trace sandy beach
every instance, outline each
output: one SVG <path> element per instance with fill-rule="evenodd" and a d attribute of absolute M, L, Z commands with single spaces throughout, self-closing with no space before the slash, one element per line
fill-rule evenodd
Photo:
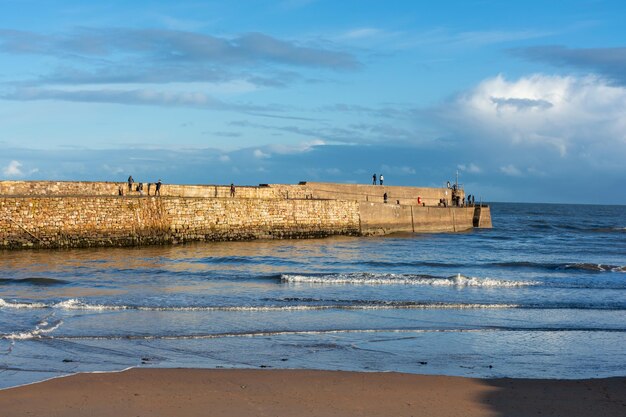
<path fill-rule="evenodd" d="M 430 376 L 394 373 L 371 373 L 295 370 L 214 370 L 192 369 L 134 369 L 116 373 L 80 374 L 0 391 L 0 410 L 3 417 L 24 416 L 196 416 L 482 416 L 622 416 L 626 414 L 626 378 L 575 380 L 479 379 L 442 376 Z"/>

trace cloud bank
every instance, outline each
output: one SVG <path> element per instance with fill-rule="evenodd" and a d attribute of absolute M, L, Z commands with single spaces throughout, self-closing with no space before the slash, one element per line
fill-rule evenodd
<path fill-rule="evenodd" d="M 626 156 L 626 88 L 610 84 L 600 78 L 592 76 L 578 78 L 570 76 L 551 76 L 538 74 L 510 81 L 501 76 L 487 79 L 474 88 L 458 96 L 437 111 L 438 117 L 459 137 L 488 147 L 505 145 L 522 152 L 546 152 L 564 158 L 571 156 L 589 160 L 591 164 L 599 163 L 603 157 L 615 163 Z"/>
<path fill-rule="evenodd" d="M 4 75 L 1 98 L 8 100 L 54 100 L 191 107 L 202 107 L 221 110 L 251 110 L 241 106 L 223 103 L 199 91 L 199 83 L 221 84 L 232 83 L 245 84 L 253 88 L 281 88 L 298 81 L 306 81 L 306 71 L 355 71 L 362 65 L 354 55 L 325 46 L 313 46 L 256 32 L 229 37 L 220 37 L 201 33 L 167 29 L 83 28 L 65 33 L 50 34 L 13 30 L 0 30 L 0 55 L 37 57 L 51 59 L 45 66 L 37 66 L 25 73 Z M 153 86 L 166 86 L 174 93 L 161 92 Z M 151 84 L 150 88 L 138 89 L 140 84 Z M 191 86 L 186 90 L 175 83 Z"/>
<path fill-rule="evenodd" d="M 154 62 L 217 63 L 221 64 L 244 65 L 265 62 L 272 62 L 286 65 L 340 69 L 355 69 L 360 65 L 353 55 L 343 52 L 305 46 L 283 40 L 261 33 L 249 33 L 230 38 L 213 36 L 199 33 L 161 29 L 130 29 L 112 28 L 108 29 L 84 28 L 73 32 L 62 34 L 44 34 L 13 30 L 0 30 L 0 52 L 15 54 L 26 54 L 49 55 L 68 58 L 74 55 L 84 57 L 101 57 L 147 58 Z"/>
<path fill-rule="evenodd" d="M 150 89 L 134 90 L 105 89 L 89 90 L 69 90 L 36 88 L 20 88 L 9 93 L 0 95 L 0 99 L 25 101 L 42 100 L 59 100 L 75 102 L 96 103 L 113 103 L 131 105 L 144 105 L 177 106 L 201 108 L 216 110 L 234 110 L 246 112 L 257 111 L 267 111 L 268 107 L 239 104 L 227 103 L 206 94 L 198 92 L 174 92 L 158 91 Z"/>
<path fill-rule="evenodd" d="M 501 75 L 486 79 L 474 87 L 451 98 L 437 107 L 420 115 L 434 124 L 440 135 L 434 148 L 448 154 L 448 160 L 455 161 L 465 184 L 476 184 L 484 191 L 504 201 L 524 201 L 527 197 L 535 201 L 554 202 L 565 201 L 626 203 L 624 199 L 609 190 L 621 187 L 626 171 L 626 88 L 597 75 L 582 77 L 536 74 L 509 80 Z"/>

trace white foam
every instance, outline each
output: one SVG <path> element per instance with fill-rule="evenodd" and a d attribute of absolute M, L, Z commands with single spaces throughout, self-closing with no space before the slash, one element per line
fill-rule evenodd
<path fill-rule="evenodd" d="M 96 311 L 111 310 L 125 310 L 131 308 L 127 306 L 106 305 L 94 304 L 88 304 L 76 299 L 69 299 L 52 305 L 53 308 L 58 308 L 68 310 L 92 310 Z"/>
<path fill-rule="evenodd" d="M 456 333 L 487 332 L 500 331 L 496 328 L 450 328 L 448 329 L 340 329 L 318 330 L 294 330 L 272 331 L 259 331 L 232 333 L 197 334 L 181 335 L 148 335 L 124 336 L 64 336 L 57 338 L 61 340 L 115 340 L 119 339 L 148 340 L 192 340 L 209 339 L 232 338 L 249 338 L 273 336 L 296 335 L 313 335 L 363 333 Z"/>
<path fill-rule="evenodd" d="M 62 375 L 55 376 L 35 381 L 2 388 L 0 388 L 0 391 L 6 390 L 33 385 L 53 380 L 58 379 L 69 377 L 73 375 L 84 374 L 97 374 L 114 373 L 118 373 L 133 369 L 137 367 L 132 366 L 120 370 L 106 371 L 94 371 L 88 372 L 70 373 Z"/>
<path fill-rule="evenodd" d="M 45 304 L 41 303 L 28 303 L 12 302 L 8 302 L 3 299 L 0 298 L 0 308 L 6 308 L 23 309 L 32 308 L 30 309 L 44 308 L 48 308 L 49 306 Z"/>
<path fill-rule="evenodd" d="M 516 281 L 487 278 L 467 277 L 460 274 L 447 278 L 427 277 L 416 275 L 380 274 L 343 274 L 321 275 L 291 275 L 285 274 L 280 276 L 282 281 L 292 283 L 338 284 L 375 285 L 419 285 L 442 286 L 469 287 L 517 287 L 538 285 L 541 283 L 534 281 Z"/>
<path fill-rule="evenodd" d="M 55 308 L 67 310 L 123 310 L 132 308 L 127 306 L 104 305 L 92 304 L 88 304 L 76 299 L 70 299 L 53 304 L 37 303 L 8 302 L 0 298 L 0 308 L 27 309 L 40 309 Z"/>
<path fill-rule="evenodd" d="M 520 308 L 519 304 L 508 304 L 448 303 L 401 303 L 373 304 L 346 305 L 342 304 L 320 305 L 299 305 L 277 306 L 226 306 L 204 307 L 138 307 L 139 310 L 156 311 L 223 311 L 246 312 L 300 311 L 325 310 L 339 309 L 344 310 L 379 310 L 402 309 L 492 309 Z"/>
<path fill-rule="evenodd" d="M 25 332 L 13 333 L 5 335 L 0 336 L 1 339 L 14 340 L 27 340 L 40 337 L 44 334 L 49 333 L 59 328 L 63 324 L 63 320 L 59 320 L 48 327 L 45 327 L 50 325 L 45 318 L 39 323 L 37 325 L 33 330 Z"/>
<path fill-rule="evenodd" d="M 136 310 L 142 311 L 187 312 L 215 311 L 236 312 L 272 312 L 328 310 L 379 310 L 402 309 L 472 309 L 519 308 L 517 304 L 426 303 L 401 302 L 390 302 L 386 303 L 374 302 L 364 302 L 357 304 L 344 303 L 330 304 L 243 306 L 139 306 L 88 304 L 76 299 L 70 299 L 53 304 L 31 303 L 8 303 L 0 298 L 0 307 L 21 308 L 48 308 L 68 310 L 109 311 Z M 431 285 L 442 285 L 477 286 L 478 284 L 472 282 L 470 278 L 460 277 L 461 283 L 453 284 L 449 279 L 434 279 L 447 282 L 444 284 L 431 283 L 432 279 L 426 281 Z M 339 283 L 371 284 L 370 280 L 331 280 L 319 281 L 332 284 Z M 300 276 L 293 276 L 295 280 L 289 282 L 318 282 L 316 281 L 297 281 Z M 29 338 L 32 332 L 22 333 L 23 338 Z M 414 279 L 407 280 L 411 284 L 421 284 Z M 48 322 L 42 321 L 38 327 L 46 327 Z M 390 283 L 396 284 L 403 281 L 389 279 Z M 376 283 L 381 283 L 379 278 Z"/>

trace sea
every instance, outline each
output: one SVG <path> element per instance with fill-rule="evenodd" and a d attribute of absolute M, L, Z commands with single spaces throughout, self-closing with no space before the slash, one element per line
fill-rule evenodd
<path fill-rule="evenodd" d="M 626 206 L 492 203 L 493 229 L 477 229 L 462 233 L 403 234 L 380 237 L 341 237 L 324 239 L 202 243 L 152 247 L 0 251 L 0 389 L 81 372 L 119 371 L 131 367 L 157 368 L 190 367 L 204 368 L 307 369 L 398 372 L 491 378 L 495 377 L 580 379 L 626 375 Z"/>

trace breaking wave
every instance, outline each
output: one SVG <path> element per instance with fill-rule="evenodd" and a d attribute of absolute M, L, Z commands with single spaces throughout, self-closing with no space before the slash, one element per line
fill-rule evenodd
<path fill-rule="evenodd" d="M 149 311 L 228 311 L 241 312 L 300 311 L 337 309 L 348 310 L 403 309 L 476 309 L 517 308 L 518 304 L 492 304 L 470 303 L 437 303 L 401 301 L 338 300 L 316 304 L 307 304 L 306 300 L 301 304 L 281 305 L 239 306 L 146 306 L 89 304 L 76 299 L 70 299 L 62 302 L 46 304 L 42 303 L 6 302 L 0 298 L 0 307 L 22 309 L 20 308 L 106 311 L 130 310 Z"/>
<path fill-rule="evenodd" d="M 0 339 L 11 340 L 26 340 L 35 338 L 39 338 L 43 336 L 48 333 L 52 332 L 57 329 L 63 324 L 63 320 L 49 320 L 51 316 L 47 316 L 38 322 L 33 330 L 21 332 L 16 332 L 8 334 L 0 334 Z"/>
<path fill-rule="evenodd" d="M 459 274 L 449 277 L 439 277 L 427 275 L 397 274 L 348 273 L 340 273 L 336 274 L 308 275 L 285 274 L 281 275 L 281 281 L 288 283 L 327 284 L 383 285 L 421 285 L 442 286 L 465 287 L 521 287 L 541 285 L 543 283 L 536 281 L 517 281 L 488 278 L 468 277 Z"/>
<path fill-rule="evenodd" d="M 587 303 L 583 302 L 514 303 L 479 303 L 412 301 L 362 300 L 343 300 L 339 299 L 331 300 L 289 297 L 281 299 L 266 299 L 274 304 L 262 305 L 216 306 L 161 306 L 139 305 L 91 304 L 75 299 L 71 299 L 60 302 L 47 304 L 43 303 L 8 302 L 0 298 L 0 308 L 23 309 L 47 309 L 101 311 L 121 311 L 125 310 L 167 312 L 278 312 L 301 311 L 330 310 L 396 310 L 457 309 L 544 309 L 617 310 L 626 310 L 626 303 L 620 302 Z"/>
<path fill-rule="evenodd" d="M 8 308 L 19 309 L 23 308 L 27 309 L 38 308 L 47 308 L 50 306 L 49 305 L 42 303 L 15 302 L 8 302 L 3 299 L 0 298 L 0 308 Z"/>

